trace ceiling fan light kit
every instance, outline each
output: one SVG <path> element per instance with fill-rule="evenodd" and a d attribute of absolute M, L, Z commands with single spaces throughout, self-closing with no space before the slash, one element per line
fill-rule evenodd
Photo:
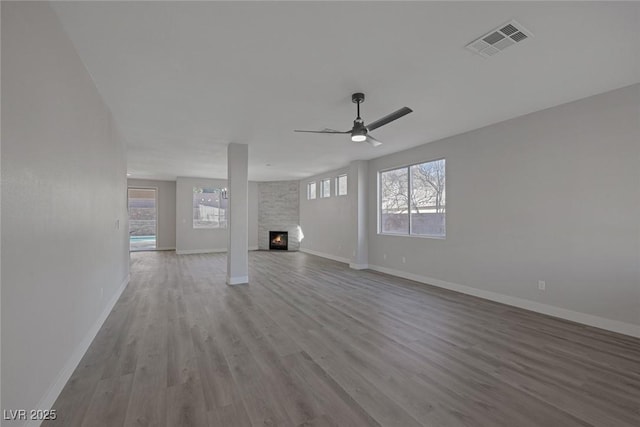
<path fill-rule="evenodd" d="M 354 142 L 367 142 L 374 147 L 382 145 L 382 143 L 369 134 L 369 132 L 383 126 L 404 116 L 412 112 L 411 108 L 404 107 L 365 126 L 363 119 L 360 116 L 360 104 L 364 102 L 366 96 L 362 93 L 354 93 L 352 96 L 352 102 L 357 104 L 357 116 L 353 123 L 352 129 L 348 131 L 339 131 L 332 129 L 325 129 L 320 131 L 300 130 L 294 130 L 294 132 L 316 133 L 333 134 L 351 134 L 351 140 Z"/>

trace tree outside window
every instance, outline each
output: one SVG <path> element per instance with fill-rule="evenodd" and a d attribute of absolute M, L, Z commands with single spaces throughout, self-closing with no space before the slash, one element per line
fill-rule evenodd
<path fill-rule="evenodd" d="M 386 171 L 380 173 L 380 233 L 417 235 L 432 237 L 446 237 L 446 222 L 445 159 L 432 161 Z"/>

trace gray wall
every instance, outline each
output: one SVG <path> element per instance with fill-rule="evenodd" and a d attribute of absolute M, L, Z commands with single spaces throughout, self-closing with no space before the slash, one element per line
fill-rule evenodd
<path fill-rule="evenodd" d="M 533 302 L 634 325 L 640 324 L 640 84 L 545 110 L 373 160 L 369 163 L 369 264 L 433 281 L 437 280 Z M 446 157 L 447 191 L 447 239 L 387 236 L 377 234 L 377 174 L 378 170 Z M 546 291 L 538 291 L 538 280 L 546 280 Z"/>
<path fill-rule="evenodd" d="M 127 182 L 128 187 L 153 188 L 157 188 L 157 238 L 156 245 L 158 250 L 172 249 L 176 249 L 176 181 L 170 181 L 132 179 L 128 179 Z"/>
<path fill-rule="evenodd" d="M 183 254 L 190 253 L 223 252 L 227 250 L 227 229 L 193 229 L 193 215 L 192 208 L 193 186 L 227 188 L 227 180 L 178 177 L 176 184 L 176 251 Z M 249 236 L 249 249 L 257 249 L 258 243 L 257 237 L 258 231 L 258 184 L 254 182 L 249 182 L 249 224 L 248 228 Z"/>
<path fill-rule="evenodd" d="M 288 250 L 298 250 L 300 246 L 300 236 L 299 193 L 298 181 L 275 181 L 273 182 L 262 182 L 258 183 L 258 198 L 259 202 L 258 213 L 258 245 L 259 249 L 264 250 L 269 248 L 269 231 L 288 231 Z"/>
<path fill-rule="evenodd" d="M 126 200 L 126 164 L 123 144 L 109 112 L 51 8 L 46 2 L 2 2 L 2 157 L 1 161 L 2 181 L 2 260 L 2 322 L 2 409 L 49 409 L 109 312 L 128 279 L 128 240 Z M 24 421 L 2 422 L 2 426 L 23 425 Z"/>
<path fill-rule="evenodd" d="M 311 177 L 299 181 L 300 213 L 300 224 L 304 237 L 301 243 L 301 250 L 349 263 L 349 258 L 353 256 L 354 245 L 353 232 L 355 215 L 353 202 L 356 192 L 355 181 L 350 174 L 350 167 L 340 169 Z M 336 196 L 335 179 L 338 175 L 348 174 L 348 194 L 344 196 Z M 320 181 L 327 178 L 331 178 L 331 198 L 320 198 Z M 318 193 L 316 199 L 307 200 L 307 186 L 308 182 L 316 182 Z"/>

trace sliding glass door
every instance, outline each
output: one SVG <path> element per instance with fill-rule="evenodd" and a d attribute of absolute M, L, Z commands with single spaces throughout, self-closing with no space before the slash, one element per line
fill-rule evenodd
<path fill-rule="evenodd" d="M 157 189 L 153 188 L 136 188 L 130 187 L 128 191 L 129 232 L 130 238 L 130 251 L 151 250 L 156 249 L 157 224 Z"/>

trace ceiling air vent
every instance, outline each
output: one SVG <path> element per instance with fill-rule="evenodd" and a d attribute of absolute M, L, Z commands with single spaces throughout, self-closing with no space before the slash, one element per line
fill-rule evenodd
<path fill-rule="evenodd" d="M 500 52 L 513 45 L 529 38 L 533 37 L 533 34 L 527 30 L 520 24 L 517 21 L 513 20 L 500 26 L 474 41 L 468 44 L 466 48 L 484 57 L 490 57 Z"/>

